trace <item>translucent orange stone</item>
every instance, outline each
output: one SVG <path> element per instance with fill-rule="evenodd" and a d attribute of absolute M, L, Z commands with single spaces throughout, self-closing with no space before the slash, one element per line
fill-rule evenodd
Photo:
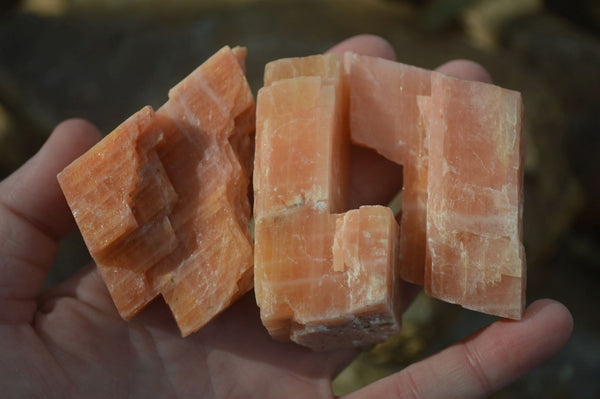
<path fill-rule="evenodd" d="M 278 60 L 265 66 L 265 86 L 259 91 L 257 109 L 244 75 L 245 49 L 224 47 L 170 91 L 168 102 L 155 112 L 149 107 L 143 108 L 57 176 L 83 236 L 122 318 L 131 318 L 159 294 L 170 307 L 183 335 L 196 331 L 252 287 L 254 270 L 255 295 L 263 323 L 273 337 L 320 350 L 374 344 L 398 332 L 400 325 L 400 277 L 423 286 L 429 295 L 479 311 L 517 319 L 522 315 L 525 296 L 525 257 L 522 243 L 522 104 L 520 94 L 488 84 L 452 79 L 441 74 L 377 58 L 347 54 L 344 68 L 335 54 Z M 367 206 L 347 212 L 350 142 L 369 147 L 403 167 L 403 199 L 400 227 L 388 207 Z M 254 181 L 255 252 L 248 228 L 250 213 L 248 189 L 253 163 L 253 131 L 257 127 Z"/>
<path fill-rule="evenodd" d="M 255 200 L 255 292 L 264 325 L 275 338 L 293 341 L 316 350 L 324 350 L 362 345 L 378 342 L 398 332 L 400 322 L 400 301 L 396 249 L 398 228 L 391 210 L 382 206 L 364 207 L 341 214 L 347 201 L 349 137 L 347 127 L 347 99 L 342 65 L 335 55 L 280 60 L 267 65 L 265 76 L 266 86 L 259 91 L 257 103 L 257 130 L 254 180 Z"/>
<path fill-rule="evenodd" d="M 429 136 L 429 175 L 427 211 L 427 230 L 428 244 L 425 288 L 429 295 L 476 310 L 508 318 L 520 319 L 524 309 L 526 287 L 525 254 L 522 242 L 523 165 L 522 102 L 520 93 L 484 83 L 460 80 L 433 73 L 428 126 Z"/>
<path fill-rule="evenodd" d="M 520 319 L 524 308 L 526 270 L 524 249 L 521 242 L 523 174 L 522 104 L 520 94 L 489 84 L 456 79 L 437 73 L 377 58 L 347 54 L 345 59 L 350 91 L 350 132 L 354 142 L 374 149 L 387 158 L 403 166 L 402 211 L 400 225 L 399 259 L 402 278 L 423 285 L 429 295 L 479 311 L 510 318 Z"/>
<path fill-rule="evenodd" d="M 66 168 L 58 177 L 61 186 L 92 256 L 95 260 L 121 316 L 129 319 L 159 294 L 163 296 L 173 313 L 183 335 L 196 331 L 252 287 L 253 246 L 248 226 L 251 211 L 248 194 L 252 163 L 252 138 L 255 122 L 254 100 L 245 78 L 242 64 L 245 50 L 224 47 L 171 90 L 168 102 L 155 113 L 148 106 L 122 124 L 93 148 Z"/>

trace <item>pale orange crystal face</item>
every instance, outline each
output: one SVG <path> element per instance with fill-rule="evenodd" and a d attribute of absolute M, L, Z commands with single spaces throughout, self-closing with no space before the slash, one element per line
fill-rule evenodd
<path fill-rule="evenodd" d="M 429 135 L 429 177 L 427 213 L 428 260 L 425 289 L 430 296 L 461 304 L 465 307 L 518 320 L 523 313 L 525 298 L 525 254 L 522 243 L 522 184 L 523 174 L 522 103 L 520 93 L 479 82 L 469 82 L 433 74 L 428 127 Z"/>
<path fill-rule="evenodd" d="M 183 335 L 196 331 L 252 287 L 253 247 L 248 227 L 251 210 L 247 194 L 251 173 L 252 135 L 255 123 L 254 101 L 242 68 L 244 50 L 224 47 L 169 92 L 169 101 L 155 113 L 148 107 L 141 110 L 59 174 L 59 182 L 92 255 L 96 262 L 120 314 L 129 319 L 159 294 L 163 296 L 173 313 Z"/>
<path fill-rule="evenodd" d="M 255 291 L 263 323 L 274 338 L 291 340 L 316 350 L 362 345 L 381 341 L 398 331 L 400 323 L 399 287 L 397 274 L 396 247 L 398 228 L 391 210 L 385 207 L 365 207 L 342 214 L 334 213 L 345 210 L 347 199 L 349 140 L 347 126 L 347 99 L 342 67 L 336 56 L 329 55 L 276 61 L 267 66 L 265 76 L 266 86 L 260 90 L 257 103 L 257 131 L 254 181 L 255 199 Z"/>
<path fill-rule="evenodd" d="M 521 241 L 523 173 L 522 103 L 520 94 L 490 84 L 454 79 L 441 74 L 377 58 L 347 54 L 345 60 L 349 72 L 351 137 L 354 142 L 374 149 L 387 158 L 403 166 L 403 185 L 399 251 L 401 275 L 405 280 L 423 285 L 429 295 L 473 309 L 500 316 L 520 319 L 524 308 L 526 271 L 524 250 Z"/>

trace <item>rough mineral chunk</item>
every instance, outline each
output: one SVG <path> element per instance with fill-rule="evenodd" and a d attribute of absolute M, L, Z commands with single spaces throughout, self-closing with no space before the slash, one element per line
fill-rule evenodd
<path fill-rule="evenodd" d="M 311 201 L 324 206 L 332 213 L 345 211 L 347 206 L 349 147 L 347 128 L 347 91 L 343 73 L 337 56 L 330 55 L 324 56 L 319 55 L 300 58 L 282 59 L 267 64 L 265 68 L 265 85 L 264 92 L 276 91 L 279 97 L 274 104 L 268 105 L 263 101 L 263 111 L 272 113 L 266 115 L 268 123 L 279 123 L 284 130 L 269 136 L 273 143 L 270 148 L 278 148 L 278 151 L 270 150 L 255 158 L 255 169 L 259 169 L 265 160 L 265 173 L 254 173 L 255 185 L 261 186 L 261 192 L 273 191 L 273 195 L 260 195 L 255 200 L 255 213 L 261 215 L 279 210 L 299 201 Z M 293 108 L 298 108 L 302 119 L 288 120 L 290 113 Z M 276 89 L 268 89 L 274 82 L 278 84 L 293 77 L 299 79 L 281 85 Z M 315 137 L 307 137 L 307 133 L 302 133 L 302 129 L 312 133 Z M 302 160 L 302 164 L 295 163 L 290 160 Z M 328 134 L 322 133 L 328 128 Z M 272 94 L 264 97 L 272 98 Z"/>
<path fill-rule="evenodd" d="M 387 158 L 403 166 L 403 185 L 399 251 L 401 275 L 405 280 L 425 286 L 428 295 L 473 309 L 496 315 L 518 319 L 522 315 L 525 296 L 525 256 L 521 242 L 523 157 L 522 148 L 522 105 L 519 93 L 503 89 L 490 84 L 454 79 L 441 74 L 377 58 L 347 54 L 345 60 L 349 76 L 351 137 L 354 142 L 374 149 Z"/>
<path fill-rule="evenodd" d="M 522 242 L 522 106 L 520 94 L 488 84 L 464 81 L 382 59 L 348 54 L 344 70 L 335 55 L 278 60 L 265 66 L 265 87 L 260 90 L 255 120 L 254 102 L 243 72 L 244 49 L 225 47 L 170 91 L 169 101 L 155 113 L 149 106 L 142 109 L 58 175 L 59 183 L 121 316 L 129 318 L 160 294 L 170 307 L 184 336 L 202 327 L 252 286 L 252 265 L 254 260 L 256 297 L 263 323 L 272 336 L 322 350 L 376 343 L 396 333 L 400 325 L 400 277 L 425 286 L 427 294 L 470 308 L 510 318 L 521 318 L 525 296 L 525 257 Z M 347 211 L 350 141 L 372 148 L 403 167 L 403 204 L 400 229 L 388 207 L 369 206 Z M 257 154 L 254 173 L 255 254 L 248 228 L 250 213 L 248 190 L 253 161 L 252 152 L 255 121 L 257 130 Z"/>
<path fill-rule="evenodd" d="M 109 289 L 119 313 L 125 318 L 130 318 L 160 293 L 170 307 L 183 335 L 196 331 L 252 287 L 253 250 L 248 225 L 251 210 L 248 198 L 248 190 L 252 161 L 252 137 L 255 121 L 254 101 L 245 77 L 242 63 L 245 53 L 244 49 L 224 47 L 170 91 L 169 101 L 155 113 L 148 107 L 144 108 L 59 174 L 59 182 L 90 250 Z"/>
<path fill-rule="evenodd" d="M 428 127 L 429 135 L 429 175 L 427 213 L 428 260 L 425 287 L 429 295 L 479 311 L 515 319 L 521 318 L 525 300 L 525 255 L 522 243 L 522 202 L 523 170 L 522 103 L 520 93 L 483 83 L 464 81 L 434 73 L 432 80 Z"/>
<path fill-rule="evenodd" d="M 95 259 L 118 309 L 126 318 L 134 313 L 157 295 L 146 279 L 146 272 L 177 247 L 177 240 L 169 216 L 177 199 L 177 195 L 156 152 L 157 148 L 164 143 L 164 135 L 151 108 L 145 107 L 127 120 L 95 146 L 59 174 L 58 179 L 90 253 Z"/>
<path fill-rule="evenodd" d="M 396 248 L 398 228 L 391 210 L 385 207 L 365 207 L 342 214 L 347 200 L 348 158 L 347 103 L 341 64 L 334 55 L 275 61 L 267 66 L 265 80 L 267 85 L 258 94 L 256 152 L 254 180 L 255 198 L 255 291 L 263 323 L 274 338 L 291 340 L 316 350 L 322 350 L 361 345 L 378 342 L 397 332 L 400 324 L 399 293 Z"/>

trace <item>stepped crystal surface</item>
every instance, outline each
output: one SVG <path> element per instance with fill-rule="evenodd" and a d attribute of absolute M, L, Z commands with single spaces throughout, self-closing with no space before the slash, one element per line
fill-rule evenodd
<path fill-rule="evenodd" d="M 58 179 L 88 247 L 95 260 L 121 316 L 129 319 L 158 295 L 162 295 L 171 309 L 183 336 L 199 329 L 252 286 L 253 246 L 248 227 L 251 209 L 248 198 L 248 188 L 251 176 L 253 135 L 255 120 L 254 100 L 245 78 L 243 64 L 245 49 L 224 47 L 171 90 L 168 101 L 155 114 L 149 106 L 142 109 L 58 175 Z"/>
<path fill-rule="evenodd" d="M 265 87 L 260 90 L 257 102 L 257 129 L 254 179 L 255 253 L 255 292 L 263 323 L 273 337 L 282 340 L 291 340 L 319 351 L 379 342 L 398 331 L 400 323 L 399 291 L 396 249 L 398 227 L 390 209 L 378 206 L 364 207 L 341 214 L 345 210 L 347 199 L 349 141 L 347 126 L 347 96 L 341 62 L 333 55 L 279 60 L 266 66 Z"/>

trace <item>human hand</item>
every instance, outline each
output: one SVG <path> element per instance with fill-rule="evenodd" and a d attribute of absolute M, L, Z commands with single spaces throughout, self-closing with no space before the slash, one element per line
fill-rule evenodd
<path fill-rule="evenodd" d="M 59 240 L 75 225 L 56 181 L 56 173 L 101 138 L 98 131 L 86 121 L 72 120 L 59 125 L 39 153 L 0 185 L 0 354 L 0 390 L 6 397 L 91 397 L 107 398 L 212 397 L 303 398 L 332 397 L 331 379 L 357 353 L 352 350 L 314 353 L 300 346 L 273 341 L 261 324 L 253 293 L 247 295 L 197 333 L 182 339 L 165 303 L 158 299 L 128 323 L 120 318 L 96 268 L 90 264 L 68 281 L 42 293 L 41 288 L 56 252 Z M 397 397 L 466 398 L 484 396 L 511 382 L 557 352 L 569 337 L 573 321 L 567 309 L 556 301 L 542 300 L 531 304 L 521 321 L 500 320 L 445 350 L 348 396 L 352 398 Z M 397 166 L 372 156 L 368 151 L 356 149 L 354 153 L 352 203 L 385 203 L 398 189 Z M 346 50 L 393 59 L 393 50 L 379 38 L 363 36 L 349 39 L 330 51 L 341 53 Z M 465 78 L 487 80 L 488 76 L 478 65 L 458 61 L 441 66 L 442 71 Z"/>

